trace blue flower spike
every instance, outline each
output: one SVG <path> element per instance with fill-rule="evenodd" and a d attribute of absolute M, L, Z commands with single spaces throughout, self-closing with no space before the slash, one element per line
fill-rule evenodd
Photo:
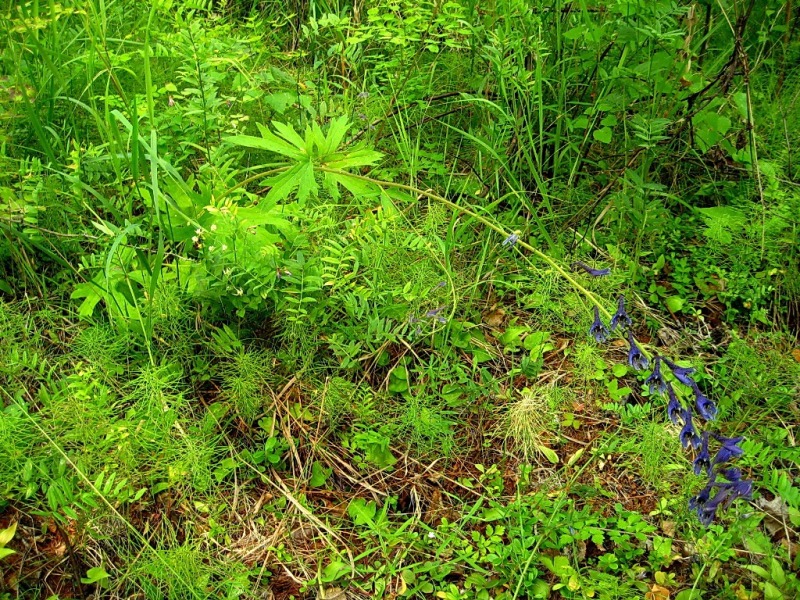
<path fill-rule="evenodd" d="M 651 374 L 645 381 L 645 385 L 649 387 L 649 392 L 652 396 L 657 390 L 661 395 L 667 390 L 667 385 L 661 373 L 661 362 L 662 358 L 659 356 L 655 356 L 653 363 L 653 369 Z"/>
<path fill-rule="evenodd" d="M 599 344 L 605 342 L 610 334 L 609 330 L 602 321 L 599 313 L 599 309 L 596 305 L 594 308 L 594 321 L 591 326 L 589 332 Z"/>
<path fill-rule="evenodd" d="M 637 371 L 645 369 L 649 366 L 649 362 L 647 358 L 640 349 L 635 340 L 631 331 L 628 331 L 628 337 L 630 348 L 628 354 L 628 364 Z"/>
<path fill-rule="evenodd" d="M 691 376 L 696 370 L 694 367 L 681 367 L 664 357 L 664 362 L 668 365 L 676 379 L 684 385 L 693 389 L 696 385 Z"/>
<path fill-rule="evenodd" d="M 667 411 L 669 419 L 676 427 L 680 427 L 679 440 L 684 449 L 692 448 L 696 453 L 691 465 L 695 474 L 707 478 L 705 487 L 689 501 L 689 508 L 695 512 L 701 524 L 707 527 L 715 520 L 720 508 L 727 509 L 738 499 L 751 497 L 753 489 L 753 480 L 743 480 L 741 470 L 728 464 L 745 453 L 740 445 L 744 437 L 724 437 L 700 426 L 716 419 L 718 415 L 717 405 L 703 393 L 692 376 L 697 370 L 693 367 L 680 366 L 664 356 L 656 354 L 652 361 L 652 370 L 644 380 L 650 396 L 667 393 Z M 611 331 L 626 330 L 629 347 L 627 359 L 630 366 L 637 371 L 649 369 L 651 363 L 634 337 L 632 321 L 625 309 L 625 297 L 620 294 L 617 299 L 617 309 L 607 328 L 601 319 L 598 305 L 594 307 L 594 321 L 590 328 L 590 334 L 599 342 L 607 341 Z M 572 264 L 573 269 L 577 267 L 593 277 L 608 275 L 611 269 L 595 269 L 582 262 L 578 261 Z M 693 391 L 694 401 L 685 406 L 676 392 L 678 382 Z M 673 377 L 668 380 L 662 363 L 666 364 Z M 714 455 L 711 446 L 713 440 L 714 446 L 719 445 Z M 516 241 L 510 237 L 507 241 L 510 246 Z M 701 419 L 694 423 L 694 413 Z"/>
<path fill-rule="evenodd" d="M 752 492 L 752 481 L 739 479 L 725 483 L 717 483 L 713 475 L 706 487 L 695 497 L 689 503 L 691 509 L 696 511 L 700 522 L 705 526 L 710 525 L 716 516 L 717 509 L 721 506 L 727 508 L 738 498 L 750 499 Z M 713 499 L 710 495 L 714 487 L 718 488 Z"/>
<path fill-rule="evenodd" d="M 573 269 L 577 267 L 593 277 L 600 277 L 609 275 L 611 272 L 610 268 L 599 269 L 595 269 L 591 267 L 585 263 L 581 261 L 577 261 L 572 264 Z"/>
<path fill-rule="evenodd" d="M 616 312 L 613 316 L 610 323 L 611 330 L 614 331 L 618 327 L 630 328 L 632 325 L 632 321 L 626 312 L 625 307 L 625 299 L 623 295 L 618 295 L 618 307 Z"/>

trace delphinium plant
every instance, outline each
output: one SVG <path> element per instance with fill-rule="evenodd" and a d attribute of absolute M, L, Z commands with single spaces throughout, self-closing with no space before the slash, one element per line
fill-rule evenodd
<path fill-rule="evenodd" d="M 695 451 L 693 466 L 695 474 L 707 476 L 707 483 L 701 492 L 690 500 L 690 508 L 696 512 L 701 523 L 707 526 L 714 520 L 719 509 L 728 507 L 738 498 L 750 498 L 752 491 L 752 480 L 743 479 L 740 469 L 731 466 L 730 462 L 743 454 L 741 446 L 742 437 L 725 437 L 708 429 L 717 416 L 717 408 L 714 402 L 704 394 L 692 376 L 695 372 L 695 368 L 680 366 L 667 357 L 656 354 L 652 357 L 652 370 L 644 382 L 651 394 L 666 395 L 668 416 L 675 425 L 682 426 L 678 437 L 684 449 Z M 605 342 L 614 331 L 626 332 L 629 348 L 627 359 L 630 366 L 637 371 L 647 370 L 651 364 L 651 360 L 634 337 L 633 322 L 626 312 L 624 295 L 618 297 L 617 311 L 611 318 L 608 326 L 603 322 L 598 304 L 594 305 L 594 320 L 589 329 L 590 335 L 599 343 Z M 592 277 L 600 277 L 610 273 L 609 269 L 594 269 L 578 261 L 572 266 L 579 268 Z M 673 383 L 689 389 L 693 395 L 694 404 L 683 404 L 675 390 Z M 712 458 L 711 448 L 712 440 L 717 449 Z M 704 430 L 700 429 L 698 420 L 704 422 Z M 671 374 L 671 382 L 667 373 Z M 669 370 L 663 369 L 664 364 Z"/>

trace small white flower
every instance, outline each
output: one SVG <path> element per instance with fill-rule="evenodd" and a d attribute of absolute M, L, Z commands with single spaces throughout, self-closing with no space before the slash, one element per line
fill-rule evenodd
<path fill-rule="evenodd" d="M 209 248 L 208 248 L 210 252 L 213 252 L 215 250 L 215 246 L 211 245 L 213 246 L 209 246 Z"/>
<path fill-rule="evenodd" d="M 223 244 L 221 247 L 222 252 L 223 251 L 226 251 L 228 249 L 227 245 Z"/>
<path fill-rule="evenodd" d="M 193 236 L 192 239 L 192 240 L 196 245 L 199 241 L 199 237 L 197 236 Z"/>
<path fill-rule="evenodd" d="M 202 228 L 198 228 L 195 233 L 199 236 L 203 234 Z"/>
<path fill-rule="evenodd" d="M 210 229 L 212 232 L 217 230 L 217 226 L 216 224 L 212 224 L 210 227 Z"/>
<path fill-rule="evenodd" d="M 435 532 L 431 531 L 429 533 L 428 531 L 427 537 L 430 539 L 435 539 L 436 535 Z"/>

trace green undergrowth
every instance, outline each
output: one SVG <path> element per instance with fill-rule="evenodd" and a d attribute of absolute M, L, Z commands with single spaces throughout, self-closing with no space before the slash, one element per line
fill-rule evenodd
<path fill-rule="evenodd" d="M 0 2 L 0 563 L 0 600 L 16 598 L 496 598 L 790 599 L 798 595 L 800 353 L 799 186 L 795 148 L 799 140 L 797 11 L 790 2 L 618 0 L 584 2 L 458 1 L 293 2 L 196 0 L 57 2 Z M 706 528 L 688 503 L 705 487 L 667 414 L 666 403 L 627 362 L 628 343 L 618 330 L 607 345 L 592 340 L 593 311 L 607 323 L 622 293 L 642 347 L 694 367 L 698 387 L 717 404 L 716 433 L 744 437 L 736 464 L 753 484 L 753 495 L 728 507 Z M 596 278 L 573 262 L 611 272 Z"/>

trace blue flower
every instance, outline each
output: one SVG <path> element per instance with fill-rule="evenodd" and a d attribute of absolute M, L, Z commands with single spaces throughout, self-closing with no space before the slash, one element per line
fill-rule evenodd
<path fill-rule="evenodd" d="M 502 247 L 510 247 L 508 248 L 514 247 L 519 240 L 519 235 L 516 233 L 511 233 L 502 243 Z"/>
<path fill-rule="evenodd" d="M 711 493 L 715 485 L 713 479 L 711 479 L 703 490 L 700 491 L 697 495 L 690 499 L 689 504 L 689 509 L 699 511 L 709 501 Z"/>
<path fill-rule="evenodd" d="M 447 319 L 439 314 L 443 309 L 444 311 L 445 305 L 436 309 L 429 310 L 425 313 L 425 317 L 430 318 L 434 318 L 440 323 L 447 323 Z"/>
<path fill-rule="evenodd" d="M 594 310 L 594 321 L 591 326 L 589 332 L 595 339 L 599 343 L 605 342 L 609 335 L 610 334 L 607 328 L 601 320 L 599 312 L 599 308 L 595 305 Z"/>
<path fill-rule="evenodd" d="M 613 332 L 619 326 L 628 327 L 628 328 L 632 326 L 632 321 L 625 311 L 625 299 L 623 295 L 618 295 L 618 307 L 616 312 L 613 316 L 610 323 L 611 329 Z"/>
<path fill-rule="evenodd" d="M 664 393 L 666 390 L 666 383 L 663 378 L 660 371 L 661 357 L 657 355 L 654 359 L 654 366 L 651 374 L 645 381 L 645 385 L 649 386 L 649 393 L 654 395 L 654 390 L 658 390 L 659 393 Z"/>
<path fill-rule="evenodd" d="M 734 483 L 741 481 L 741 471 L 737 468 L 733 467 L 731 468 L 722 470 L 720 474 L 726 479 L 730 482 Z"/>
<path fill-rule="evenodd" d="M 636 371 L 646 369 L 649 365 L 649 361 L 638 346 L 631 331 L 629 331 L 628 336 L 630 347 L 628 354 L 628 362 Z"/>
<path fill-rule="evenodd" d="M 744 450 L 739 445 L 744 438 L 740 437 L 728 438 L 714 434 L 715 439 L 721 443 L 721 447 L 714 458 L 713 463 L 715 465 L 727 462 L 744 454 Z"/>
<path fill-rule="evenodd" d="M 580 261 L 577 261 L 572 264 L 573 270 L 576 266 L 581 269 L 591 276 L 594 277 L 598 277 L 605 276 L 609 275 L 611 271 L 610 268 L 599 269 L 595 269 L 584 263 Z"/>
<path fill-rule="evenodd" d="M 675 378 L 683 384 L 691 388 L 695 388 L 695 383 L 690 376 L 696 370 L 692 367 L 680 367 L 665 357 L 664 360 L 670 368 Z"/>
<path fill-rule="evenodd" d="M 752 481 L 748 480 L 739 480 L 734 482 L 724 483 L 717 483 L 711 480 L 705 489 L 700 494 L 690 501 L 690 508 L 696 511 L 699 519 L 702 524 L 706 526 L 710 525 L 713 520 L 716 516 L 717 509 L 721 506 L 727 509 L 737 498 L 749 498 L 752 493 Z M 710 492 L 713 487 L 718 487 L 717 492 L 713 498 L 710 497 Z"/>
<path fill-rule="evenodd" d="M 729 498 L 731 491 L 729 488 L 719 488 L 713 498 L 708 499 L 704 502 L 698 503 L 695 509 L 702 525 L 707 526 L 711 524 L 716 516 L 716 512 L 720 504 L 724 501 Z"/>
<path fill-rule="evenodd" d="M 673 388 L 671 384 L 667 382 L 667 390 L 669 398 L 668 409 L 668 415 L 673 424 L 678 425 L 683 412 L 683 408 L 676 396 Z"/>
<path fill-rule="evenodd" d="M 734 497 L 730 499 L 729 504 L 738 497 L 749 499 L 752 494 L 752 487 L 753 483 L 752 480 L 743 480 L 739 479 L 728 484 L 735 495 Z"/>
<path fill-rule="evenodd" d="M 708 398 L 702 393 L 696 384 L 693 389 L 695 394 L 697 411 L 704 420 L 708 421 L 712 421 L 716 418 L 717 412 L 717 408 L 713 401 Z"/>
<path fill-rule="evenodd" d="M 679 435 L 680 442 L 684 448 L 688 448 L 690 446 L 696 449 L 702 444 L 702 440 L 693 425 L 691 409 L 684 409 L 681 415 L 684 425 Z"/>
<path fill-rule="evenodd" d="M 708 441 L 709 436 L 707 432 L 703 432 L 700 451 L 693 462 L 694 474 L 699 475 L 704 471 L 710 475 L 712 466 L 711 459 L 709 452 Z"/>

